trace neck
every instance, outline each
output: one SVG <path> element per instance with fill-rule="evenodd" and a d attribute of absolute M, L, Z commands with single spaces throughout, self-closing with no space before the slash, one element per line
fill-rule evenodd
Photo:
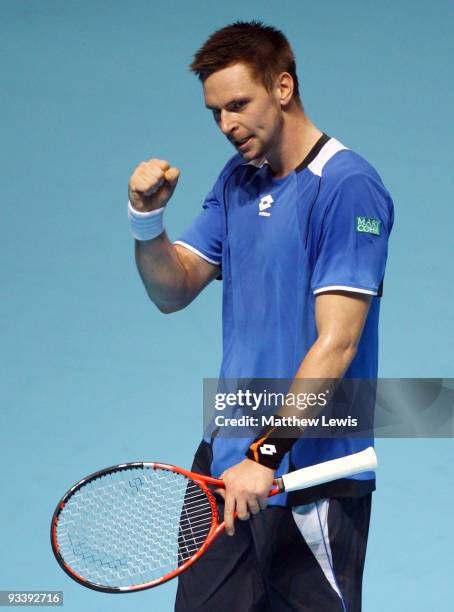
<path fill-rule="evenodd" d="M 273 149 L 267 153 L 266 157 L 272 171 L 276 177 L 282 177 L 286 175 L 299 165 L 305 158 L 322 135 L 322 133 L 310 120 L 305 114 L 303 110 L 295 104 L 295 107 L 283 113 L 283 124 L 279 141 Z"/>

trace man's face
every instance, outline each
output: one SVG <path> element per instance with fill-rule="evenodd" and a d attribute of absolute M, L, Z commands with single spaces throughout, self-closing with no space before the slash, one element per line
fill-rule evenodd
<path fill-rule="evenodd" d="M 204 93 L 206 106 L 212 111 L 216 122 L 222 131 L 246 161 L 264 157 L 279 143 L 283 120 L 281 107 L 279 103 L 278 90 L 269 92 L 263 85 L 255 80 L 251 74 L 249 67 L 243 64 L 236 64 L 213 73 L 204 81 Z"/>

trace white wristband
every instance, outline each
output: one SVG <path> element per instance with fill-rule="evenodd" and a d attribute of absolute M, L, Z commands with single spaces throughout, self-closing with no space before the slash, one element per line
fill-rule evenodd
<path fill-rule="evenodd" d="M 148 241 L 160 235 L 164 230 L 163 219 L 164 207 L 148 212 L 140 212 L 134 209 L 130 202 L 128 202 L 128 217 L 131 231 L 135 239 L 142 241 Z"/>

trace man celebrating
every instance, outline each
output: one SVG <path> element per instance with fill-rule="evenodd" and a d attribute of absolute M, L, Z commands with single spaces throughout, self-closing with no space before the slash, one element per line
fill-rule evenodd
<path fill-rule="evenodd" d="M 306 379 L 377 378 L 379 306 L 393 216 L 392 201 L 375 170 L 364 159 L 318 129 L 306 115 L 299 93 L 294 55 L 283 33 L 257 22 L 237 22 L 214 33 L 195 55 L 191 68 L 202 81 L 206 106 L 237 152 L 227 163 L 205 201 L 201 213 L 177 241 L 171 243 L 163 226 L 163 212 L 178 182 L 179 170 L 160 158 L 143 162 L 134 170 L 129 182 L 129 219 L 136 242 L 136 263 L 148 294 L 162 312 L 169 313 L 187 306 L 209 282 L 223 274 L 223 356 L 221 379 L 256 378 L 294 379 L 294 385 Z M 361 588 L 374 480 L 372 472 L 322 485 L 294 494 L 277 496 L 267 505 L 266 496 L 275 475 L 346 455 L 370 446 L 371 440 L 344 438 L 281 438 L 271 428 L 255 440 L 209 436 L 199 446 L 192 469 L 223 478 L 226 484 L 224 508 L 226 531 L 199 561 L 180 576 L 176 611 L 253 611 L 358 612 L 361 608 Z M 234 512 L 244 521 L 233 525 Z M 260 450 L 274 448 L 272 455 Z"/>

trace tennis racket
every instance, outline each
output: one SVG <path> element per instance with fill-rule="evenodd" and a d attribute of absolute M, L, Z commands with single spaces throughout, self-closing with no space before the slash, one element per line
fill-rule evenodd
<path fill-rule="evenodd" d="M 142 590 L 162 584 L 181 573 L 196 561 L 225 527 L 224 522 L 219 522 L 217 504 L 212 488 L 223 488 L 223 481 L 167 464 L 134 462 L 114 466 L 97 472 L 81 480 L 66 493 L 55 510 L 51 525 L 51 539 L 53 551 L 59 564 L 70 577 L 85 586 L 102 592 L 121 593 Z M 377 461 L 374 449 L 370 447 L 363 451 L 298 470 L 276 479 L 268 496 L 309 487 L 377 468 Z"/>

